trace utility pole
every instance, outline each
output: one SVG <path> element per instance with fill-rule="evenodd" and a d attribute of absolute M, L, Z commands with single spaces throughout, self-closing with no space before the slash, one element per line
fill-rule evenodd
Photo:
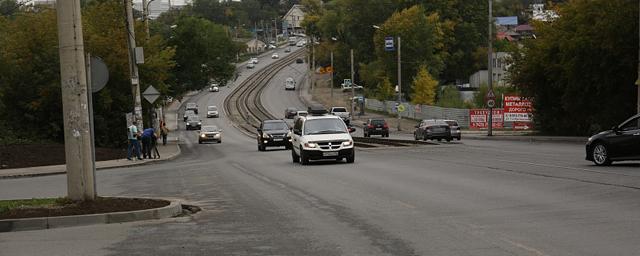
<path fill-rule="evenodd" d="M 402 102 L 401 101 L 402 90 L 401 86 L 402 86 L 401 65 L 401 37 L 399 36 L 397 37 L 398 41 L 398 51 L 397 55 L 398 61 L 397 59 L 398 65 L 398 100 L 398 107 L 399 107 Z M 401 132 L 401 112 L 397 109 L 396 108 L 398 121 L 397 126 L 397 130 Z"/>
<path fill-rule="evenodd" d="M 142 0 L 143 12 L 143 18 L 145 23 L 146 37 L 147 42 L 150 38 L 149 21 L 149 12 L 150 14 L 149 8 L 149 4 L 155 0 L 151 0 L 147 2 L 147 0 Z"/>
<path fill-rule="evenodd" d="M 350 50 L 351 68 L 351 100 L 350 98 L 351 106 L 351 115 L 354 116 L 355 109 L 355 105 L 353 101 L 353 99 L 355 96 L 355 88 L 354 69 L 354 58 L 353 49 Z"/>
<path fill-rule="evenodd" d="M 91 138 L 88 107 L 88 96 L 91 92 L 87 85 L 87 72 L 85 65 L 80 0 L 71 1 L 56 1 L 56 5 L 58 32 L 63 112 L 65 147 L 65 154 L 67 174 L 67 183 L 68 197 L 74 201 L 94 200 L 96 195 L 92 162 Z"/>
<path fill-rule="evenodd" d="M 334 64 L 333 55 L 333 51 L 332 49 L 330 54 L 331 68 L 331 73 L 330 86 L 331 102 L 331 106 L 333 106 L 334 98 L 333 86 L 334 82 Z"/>
<path fill-rule="evenodd" d="M 637 113 L 639 113 L 640 115 L 640 38 L 639 38 L 639 42 L 638 61 L 639 61 L 638 66 L 638 80 L 636 81 L 637 91 Z M 640 7 L 639 9 L 639 25 L 640 23 Z M 639 37 L 640 37 L 640 30 L 639 32 Z M 640 29 L 640 26 L 639 27 Z"/>
<path fill-rule="evenodd" d="M 489 12 L 488 43 L 488 92 L 493 92 L 493 78 L 492 67 L 493 63 L 492 42 L 492 31 L 493 27 L 492 8 L 492 0 L 488 0 L 489 8 Z M 489 105 L 488 122 L 488 136 L 492 136 L 493 124 L 493 107 Z"/>
<path fill-rule="evenodd" d="M 138 67 L 137 68 L 135 49 L 136 48 L 135 35 L 134 23 L 132 7 L 132 0 L 125 0 L 125 8 L 127 16 L 127 31 L 128 37 L 130 72 L 131 77 L 132 91 L 134 103 L 133 115 L 139 130 L 142 130 L 144 126 L 143 123 L 142 113 L 141 98 L 139 82 Z"/>
<path fill-rule="evenodd" d="M 315 43 L 313 37 L 310 37 L 310 39 L 312 47 L 312 52 L 311 71 L 311 80 L 312 78 L 311 86 L 311 90 L 313 90 L 315 86 L 315 56 Z"/>

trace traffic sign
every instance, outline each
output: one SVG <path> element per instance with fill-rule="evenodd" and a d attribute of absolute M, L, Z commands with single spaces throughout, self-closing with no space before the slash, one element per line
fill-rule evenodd
<path fill-rule="evenodd" d="M 494 108 L 495 106 L 495 101 L 494 99 L 491 99 L 487 100 L 487 106 L 490 108 Z"/>
<path fill-rule="evenodd" d="M 150 85 L 142 94 L 146 100 L 153 104 L 157 99 L 160 95 L 160 91 L 159 93 L 154 87 Z"/>
<path fill-rule="evenodd" d="M 91 77 L 91 85 L 90 83 L 92 93 L 95 93 L 103 89 L 109 80 L 109 72 L 107 67 L 105 63 L 102 59 L 97 57 L 91 56 L 90 59 L 90 63 L 91 71 L 90 69 Z"/>
<path fill-rule="evenodd" d="M 495 98 L 496 98 L 494 93 L 493 90 L 489 90 L 486 95 L 487 100 L 488 99 L 495 100 Z"/>
<path fill-rule="evenodd" d="M 406 110 L 404 105 L 398 105 L 397 107 L 399 112 L 404 112 Z"/>
<path fill-rule="evenodd" d="M 394 43 L 394 38 L 389 36 L 385 37 L 385 51 L 393 51 L 395 50 Z"/>

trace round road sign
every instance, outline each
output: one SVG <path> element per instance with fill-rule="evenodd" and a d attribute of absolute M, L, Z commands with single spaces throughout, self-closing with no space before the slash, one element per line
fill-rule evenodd
<path fill-rule="evenodd" d="M 403 105 L 398 105 L 398 107 L 397 107 L 399 112 L 404 112 L 405 110 L 405 106 Z"/>
<path fill-rule="evenodd" d="M 487 105 L 490 109 L 491 108 L 495 107 L 495 100 L 491 99 L 487 100 Z"/>

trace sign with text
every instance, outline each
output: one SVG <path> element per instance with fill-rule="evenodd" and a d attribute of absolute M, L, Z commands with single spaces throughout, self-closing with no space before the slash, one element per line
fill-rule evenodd
<path fill-rule="evenodd" d="M 504 121 L 509 122 L 532 122 L 531 118 L 533 110 L 532 106 L 532 102 L 527 98 L 516 95 L 505 95 L 503 100 L 504 104 Z"/>
<path fill-rule="evenodd" d="M 393 51 L 395 50 L 394 43 L 394 38 L 389 36 L 385 37 L 385 51 Z"/>
<path fill-rule="evenodd" d="M 488 128 L 489 110 L 487 109 L 469 109 L 470 119 L 470 129 L 484 129 Z M 493 122 L 492 128 L 504 128 L 503 122 L 504 118 L 503 117 L 504 113 L 503 109 L 493 109 Z"/>

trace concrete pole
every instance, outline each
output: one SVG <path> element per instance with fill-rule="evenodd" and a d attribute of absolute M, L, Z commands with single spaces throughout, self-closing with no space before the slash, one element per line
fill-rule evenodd
<path fill-rule="evenodd" d="M 136 47 L 134 23 L 132 7 L 132 0 L 125 0 L 125 8 L 127 16 L 127 30 L 128 38 L 130 70 L 132 89 L 134 104 L 133 114 L 134 118 L 137 122 L 138 129 L 141 131 L 144 128 L 142 114 L 141 98 L 139 82 L 138 68 L 136 63 L 135 50 Z"/>
<path fill-rule="evenodd" d="M 330 86 L 331 102 L 331 106 L 335 105 L 334 104 L 334 91 L 333 87 L 334 81 L 334 64 L 333 55 L 333 51 L 332 49 L 330 54 L 331 68 L 331 73 Z"/>
<path fill-rule="evenodd" d="M 143 12 L 143 17 L 145 24 L 146 40 L 148 41 L 150 38 L 149 19 L 149 8 L 148 4 L 155 0 L 151 0 L 147 2 L 147 0 L 142 0 Z"/>
<path fill-rule="evenodd" d="M 65 147 L 65 154 L 67 173 L 67 183 L 68 197 L 73 200 L 95 200 L 94 174 L 92 166 L 90 130 L 87 95 L 91 93 L 87 85 L 81 16 L 80 0 L 66 1 L 56 1 L 58 31 L 63 112 Z"/>
<path fill-rule="evenodd" d="M 493 38 L 492 37 L 493 22 L 492 17 L 492 0 L 488 0 L 489 8 L 489 15 L 488 13 L 489 20 L 488 25 L 489 23 L 488 30 L 488 92 L 493 92 L 493 78 L 492 67 L 493 63 L 492 42 Z M 493 107 L 489 107 L 488 120 L 488 136 L 492 136 L 493 124 Z"/>
<path fill-rule="evenodd" d="M 398 100 L 399 107 L 401 103 L 402 87 L 401 65 L 401 38 L 402 37 L 398 36 L 398 52 L 397 56 L 398 60 L 397 59 L 398 65 Z M 398 121 L 397 126 L 397 130 L 401 132 L 401 113 L 398 108 L 397 110 L 396 108 Z"/>
<path fill-rule="evenodd" d="M 311 73 L 311 80 L 312 78 L 311 85 L 311 90 L 313 90 L 314 89 L 316 80 L 315 79 L 315 62 L 316 64 L 315 57 L 315 44 L 313 38 L 314 37 L 310 37 L 311 45 L 312 45 L 311 49 L 312 48 Z"/>
<path fill-rule="evenodd" d="M 355 105 L 353 99 L 355 96 L 355 87 L 354 68 L 354 58 L 353 49 L 350 50 L 351 68 L 351 100 L 350 98 L 351 106 L 351 112 L 350 112 L 353 118 L 355 115 L 354 116 L 355 109 Z"/>

